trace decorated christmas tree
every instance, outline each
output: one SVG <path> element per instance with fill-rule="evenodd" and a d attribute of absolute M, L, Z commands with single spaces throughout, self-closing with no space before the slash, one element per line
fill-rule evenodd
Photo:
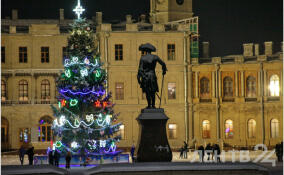
<path fill-rule="evenodd" d="M 75 10 L 78 16 L 72 25 L 72 29 L 68 38 L 68 44 L 67 48 L 68 52 L 68 56 L 64 60 L 64 71 L 57 80 L 57 88 L 59 93 L 58 100 L 58 107 L 52 106 L 56 119 L 54 120 L 52 128 L 56 139 L 53 144 L 56 149 L 64 152 L 69 151 L 75 154 L 92 154 L 96 155 L 113 154 L 119 153 L 116 150 L 116 142 L 120 140 L 120 136 L 113 136 L 118 131 L 121 124 L 119 123 L 113 126 L 112 122 L 116 121 L 118 115 L 113 113 L 113 105 L 110 100 L 111 96 L 111 93 L 106 93 L 106 85 L 107 77 L 96 46 L 95 37 L 91 24 L 87 20 L 79 18 L 84 10 L 80 5 L 79 0 L 78 1 L 78 5 Z"/>

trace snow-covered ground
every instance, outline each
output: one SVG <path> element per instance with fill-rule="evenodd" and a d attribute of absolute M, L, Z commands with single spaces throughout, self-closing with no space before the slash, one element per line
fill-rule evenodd
<path fill-rule="evenodd" d="M 277 161 L 277 159 L 275 153 L 271 151 L 263 152 L 265 151 L 246 151 L 244 152 L 234 151 L 232 152 L 222 152 L 221 160 L 228 162 L 232 162 L 233 158 L 237 162 L 254 161 L 258 159 L 260 159 L 260 160 L 255 162 L 266 161 L 266 163 L 272 163 L 273 161 Z M 198 152 L 189 152 L 188 155 L 187 159 L 182 159 L 179 157 L 180 153 L 178 152 L 173 152 L 173 157 L 172 161 L 175 162 L 181 162 L 188 161 L 195 162 L 199 161 L 199 157 Z M 20 165 L 19 155 L 2 155 L 1 158 L 1 165 Z M 27 155 L 25 155 L 24 162 L 24 164 L 28 165 L 28 159 Z M 207 160 L 207 156 L 205 156 L 203 160 Z M 129 160 L 130 163 L 133 160 Z"/>

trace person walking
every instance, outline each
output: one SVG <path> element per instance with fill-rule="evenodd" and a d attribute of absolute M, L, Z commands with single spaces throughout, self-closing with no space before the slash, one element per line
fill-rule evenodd
<path fill-rule="evenodd" d="M 199 158 L 200 162 L 203 162 L 204 160 L 204 149 L 203 145 L 202 145 L 198 147 Z"/>
<path fill-rule="evenodd" d="M 27 152 L 29 161 L 29 165 L 33 165 L 34 153 L 34 147 L 30 147 L 32 148 L 29 148 Z"/>
<path fill-rule="evenodd" d="M 53 150 L 50 150 L 48 154 L 49 161 L 49 165 L 54 165 L 54 161 Z"/>
<path fill-rule="evenodd" d="M 134 163 L 135 162 L 134 157 L 135 148 L 134 143 L 131 148 L 130 154 L 131 152 L 132 163 Z"/>
<path fill-rule="evenodd" d="M 184 151 L 183 155 L 184 159 L 187 159 L 188 145 L 184 140 L 183 153 Z"/>
<path fill-rule="evenodd" d="M 218 144 L 214 144 L 213 149 L 214 158 L 215 162 L 220 162 L 220 152 L 221 154 L 220 148 Z"/>
<path fill-rule="evenodd" d="M 55 148 L 54 157 L 54 162 L 55 166 L 59 167 L 60 154 L 58 150 L 56 149 Z"/>
<path fill-rule="evenodd" d="M 212 151 L 212 147 L 211 147 L 210 143 L 208 143 L 205 149 L 205 151 L 208 157 L 207 159 L 209 162 L 210 158 L 210 155 Z"/>
<path fill-rule="evenodd" d="M 280 143 L 282 144 L 276 144 L 275 151 L 277 158 L 278 162 L 282 162 L 283 160 L 282 161 L 283 153 L 283 142 Z"/>
<path fill-rule="evenodd" d="M 19 150 L 19 158 L 20 160 L 22 166 L 24 162 L 24 158 L 26 150 L 25 150 L 23 145 L 22 145 Z"/>
<path fill-rule="evenodd" d="M 71 153 L 72 152 L 68 151 L 66 157 L 65 156 L 66 164 L 66 169 L 70 169 L 70 164 L 72 157 Z"/>
<path fill-rule="evenodd" d="M 184 151 L 184 147 L 181 147 L 180 150 L 180 159 L 184 158 L 183 157 Z"/>

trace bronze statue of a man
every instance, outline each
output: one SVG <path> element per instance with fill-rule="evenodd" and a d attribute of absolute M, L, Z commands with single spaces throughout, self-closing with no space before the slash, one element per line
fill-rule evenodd
<path fill-rule="evenodd" d="M 140 51 L 142 51 L 146 52 L 146 55 L 142 56 L 140 60 L 137 77 L 138 81 L 139 84 L 142 89 L 143 93 L 146 93 L 147 103 L 148 101 L 148 107 L 146 108 L 155 108 L 155 93 L 160 91 L 159 90 L 157 80 L 157 78 L 155 72 L 156 63 L 158 62 L 162 67 L 163 72 L 163 76 L 165 75 L 167 70 L 166 65 L 160 58 L 156 55 L 151 54 L 152 51 L 156 51 L 156 48 L 152 45 L 148 43 L 146 44 L 142 44 L 139 48 Z"/>

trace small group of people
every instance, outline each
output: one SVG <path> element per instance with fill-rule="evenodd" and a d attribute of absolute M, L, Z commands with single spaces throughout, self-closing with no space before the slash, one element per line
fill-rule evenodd
<path fill-rule="evenodd" d="M 58 167 L 59 167 L 59 163 L 60 155 L 59 151 L 56 149 L 54 150 L 50 150 L 48 153 L 49 163 L 50 165 L 54 165 Z"/>
<path fill-rule="evenodd" d="M 210 145 L 212 144 L 208 143 L 205 148 L 202 146 L 204 145 L 202 145 L 198 147 L 199 157 L 200 162 L 204 162 L 204 157 L 206 153 L 207 155 L 207 161 L 209 161 L 211 156 L 212 158 L 211 160 L 216 160 L 214 161 L 220 162 L 220 156 L 221 152 L 220 147 L 218 144 Z"/>
<path fill-rule="evenodd" d="M 282 162 L 283 160 L 283 142 L 276 144 L 275 148 L 275 152 L 277 157 L 278 162 Z"/>
<path fill-rule="evenodd" d="M 22 166 L 24 163 L 24 157 L 26 153 L 28 155 L 29 165 L 33 165 L 34 153 L 34 147 L 31 147 L 26 150 L 23 145 L 22 145 L 19 150 L 19 158 Z"/>
<path fill-rule="evenodd" d="M 189 149 L 188 150 L 188 145 L 184 140 L 184 144 L 182 148 L 181 146 L 180 153 L 180 157 L 181 159 L 184 158 L 182 159 L 187 159 L 187 153 Z"/>

